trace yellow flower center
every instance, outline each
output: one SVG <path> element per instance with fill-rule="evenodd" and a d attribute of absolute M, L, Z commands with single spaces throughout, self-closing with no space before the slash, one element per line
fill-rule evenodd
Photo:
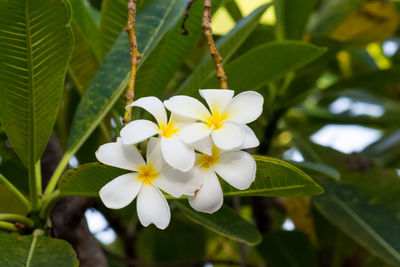
<path fill-rule="evenodd" d="M 227 119 L 227 115 L 225 114 L 221 114 L 217 112 L 212 112 L 212 116 L 207 118 L 206 119 L 207 126 L 210 128 L 213 127 L 213 130 L 217 130 L 222 127 L 223 123 L 222 122 Z"/>
<path fill-rule="evenodd" d="M 162 123 L 159 127 L 159 131 L 160 129 L 161 131 L 160 135 L 166 138 L 169 138 L 174 137 L 172 136 L 180 131 L 175 127 L 175 125 L 174 123 L 171 119 L 167 125 L 163 124 Z"/>
<path fill-rule="evenodd" d="M 148 185 L 151 185 L 151 182 L 155 180 L 158 176 L 159 174 L 154 168 L 151 163 L 148 163 L 148 164 L 144 166 L 140 166 L 138 169 L 138 174 L 137 178 L 139 182 L 143 182 Z"/>
<path fill-rule="evenodd" d="M 203 154 L 197 158 L 197 165 L 202 168 L 208 169 L 213 165 L 219 161 L 219 156 L 218 149 L 215 147 L 212 148 L 212 153 L 211 157 L 210 155 Z"/>

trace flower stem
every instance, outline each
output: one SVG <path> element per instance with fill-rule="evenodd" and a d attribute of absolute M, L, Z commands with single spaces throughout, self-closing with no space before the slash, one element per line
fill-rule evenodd
<path fill-rule="evenodd" d="M 59 179 L 61 175 L 67 166 L 69 161 L 69 160 L 73 154 L 74 153 L 68 153 L 68 150 L 63 156 L 57 167 L 52 176 L 45 190 L 44 194 L 44 198 L 48 198 L 53 192 L 57 185 Z"/>
<path fill-rule="evenodd" d="M 40 160 L 38 160 L 38 161 L 35 165 L 35 173 L 36 181 L 35 179 L 36 188 L 38 195 L 42 195 L 42 184 L 41 171 L 41 167 Z"/>
<path fill-rule="evenodd" d="M 5 214 L 0 214 L 0 221 L 18 222 L 24 224 L 30 228 L 33 228 L 34 226 L 34 221 L 24 216 L 16 214 L 12 214 L 4 213 Z"/>
<path fill-rule="evenodd" d="M 133 102 L 134 96 L 136 73 L 139 59 L 141 57 L 138 50 L 136 37 L 135 32 L 136 7 L 136 0 L 129 0 L 128 5 L 128 19 L 126 29 L 125 29 L 129 36 L 130 54 L 130 60 L 131 66 L 129 79 L 128 88 L 125 96 L 126 98 L 126 106 L 130 105 Z M 126 109 L 123 120 L 125 124 L 129 123 L 131 121 L 132 107 Z"/>
<path fill-rule="evenodd" d="M 17 197 L 21 202 L 27 209 L 28 213 L 32 208 L 31 204 L 27 198 L 11 183 L 1 174 L 0 175 L 0 183 L 4 184 L 5 186 L 5 187 L 9 189 L 11 193 L 13 193 L 15 197 Z"/>
<path fill-rule="evenodd" d="M 41 218 L 46 219 L 49 215 L 52 208 L 56 202 L 61 196 L 60 195 L 60 191 L 58 190 L 56 190 L 46 199 L 45 200 L 39 215 L 40 215 Z"/>
<path fill-rule="evenodd" d="M 0 229 L 1 229 L 9 231 L 17 232 L 18 230 L 18 229 L 15 225 L 11 223 L 5 222 L 0 221 Z"/>
<path fill-rule="evenodd" d="M 208 45 L 210 54 L 213 60 L 217 73 L 217 78 L 219 79 L 220 83 L 220 88 L 222 89 L 226 89 L 228 88 L 227 79 L 222 63 L 223 59 L 220 55 L 216 47 L 214 40 L 213 40 L 211 24 L 211 11 L 212 1 L 210 0 L 204 0 L 204 8 L 202 22 L 202 26 Z"/>

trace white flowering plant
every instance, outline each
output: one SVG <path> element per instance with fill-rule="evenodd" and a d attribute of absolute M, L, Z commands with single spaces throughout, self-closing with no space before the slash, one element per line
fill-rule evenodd
<path fill-rule="evenodd" d="M 348 1 L 284 0 L 265 1 L 223 0 L 0 0 L 0 267 L 41 266 L 116 266 L 351 266 L 400 266 L 400 231 L 398 211 L 399 174 L 398 85 L 399 41 L 397 0 Z M 341 139 L 341 133 L 347 128 L 367 132 L 371 142 L 365 145 L 365 135 L 352 132 Z"/>

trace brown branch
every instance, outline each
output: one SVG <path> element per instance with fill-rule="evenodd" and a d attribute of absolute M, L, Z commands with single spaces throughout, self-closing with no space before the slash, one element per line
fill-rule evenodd
<path fill-rule="evenodd" d="M 136 0 L 129 0 L 128 5 L 128 18 L 127 25 L 125 31 L 129 34 L 130 56 L 130 62 L 131 66 L 129 79 L 128 88 L 126 94 L 126 106 L 131 104 L 133 102 L 134 96 L 135 82 L 138 63 L 140 56 L 138 49 L 136 37 L 135 32 L 136 6 Z M 123 120 L 125 124 L 130 123 L 131 119 L 132 108 L 128 108 L 125 112 Z"/>
<path fill-rule="evenodd" d="M 189 33 L 189 32 L 185 26 L 185 24 L 188 18 L 189 18 L 190 11 L 192 4 L 196 1 L 194 0 L 190 0 L 187 5 L 184 11 L 184 16 L 181 26 L 182 31 L 182 35 L 188 35 Z"/>
<path fill-rule="evenodd" d="M 228 88 L 227 81 L 227 77 L 223 68 L 223 64 L 222 63 L 223 59 L 220 55 L 216 47 L 214 40 L 213 40 L 211 24 L 211 12 L 212 0 L 204 0 L 204 9 L 202 21 L 202 29 L 203 27 L 205 37 L 206 37 L 209 48 L 209 51 L 214 63 L 217 73 L 217 78 L 219 79 L 220 83 L 220 88 L 222 89 L 226 89 Z"/>

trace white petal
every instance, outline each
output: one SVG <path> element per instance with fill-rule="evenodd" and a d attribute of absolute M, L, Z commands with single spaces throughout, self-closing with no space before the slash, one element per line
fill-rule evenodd
<path fill-rule="evenodd" d="M 137 178 L 137 173 L 129 173 L 120 176 L 114 179 L 102 187 L 99 193 L 101 199 L 106 207 L 114 209 L 119 209 L 124 207 L 130 204 L 134 199 L 136 197 L 142 186 L 142 182 L 139 182 Z"/>
<path fill-rule="evenodd" d="M 245 149 L 252 148 L 259 146 L 260 143 L 254 132 L 253 132 L 251 128 L 244 124 L 245 125 L 242 125 L 245 132 L 245 138 L 244 142 L 241 147 L 241 149 Z"/>
<path fill-rule="evenodd" d="M 216 113 L 221 114 L 226 107 L 230 102 L 231 101 L 234 94 L 234 91 L 225 89 L 224 90 L 218 89 L 207 89 L 203 90 L 199 90 L 200 94 L 206 101 L 212 113 L 214 114 Z"/>
<path fill-rule="evenodd" d="M 161 149 L 162 155 L 165 161 L 172 167 L 179 170 L 184 172 L 188 171 L 193 167 L 195 160 L 195 156 L 194 149 L 182 142 L 179 136 L 175 135 L 170 138 L 161 137 Z"/>
<path fill-rule="evenodd" d="M 164 106 L 162 102 L 157 97 L 151 96 L 149 97 L 143 97 L 133 102 L 131 105 L 127 106 L 128 107 L 133 106 L 140 107 L 144 109 L 154 116 L 154 117 L 157 121 L 159 125 L 164 124 L 166 125 L 168 123 L 167 118 L 167 114 Z"/>
<path fill-rule="evenodd" d="M 218 179 L 216 175 L 213 170 L 209 169 L 200 169 L 203 179 L 203 184 L 201 188 L 196 192 L 195 196 L 188 196 L 189 203 L 192 208 L 198 211 L 208 213 L 213 213 L 221 207 L 223 203 L 223 193 Z"/>
<path fill-rule="evenodd" d="M 229 150 L 237 148 L 241 146 L 244 142 L 245 135 L 244 130 L 242 126 L 236 123 L 228 121 L 224 121 L 226 122 L 223 122 L 223 126 L 217 130 L 213 130 L 212 134 L 211 134 L 213 142 L 215 143 L 215 145 L 221 149 L 225 150 Z"/>
<path fill-rule="evenodd" d="M 175 126 L 175 127 L 179 129 L 187 125 L 194 123 L 197 120 L 195 119 L 189 118 L 181 116 L 175 113 L 171 113 L 170 120 L 171 122 L 172 120 Z"/>
<path fill-rule="evenodd" d="M 212 129 L 208 127 L 205 123 L 199 122 L 191 124 L 190 124 L 180 129 L 179 135 L 182 141 L 187 144 L 192 144 L 205 138 L 211 134 L 212 130 Z"/>
<path fill-rule="evenodd" d="M 206 118 L 211 116 L 210 112 L 207 109 L 200 101 L 194 98 L 186 96 L 174 96 L 169 99 L 164 101 L 165 107 L 173 113 L 181 116 L 198 120 L 203 120 Z"/>
<path fill-rule="evenodd" d="M 101 145 L 95 154 L 97 159 L 102 163 L 108 165 L 124 169 L 131 170 L 137 170 L 137 167 L 145 165 L 143 158 L 135 146 L 131 145 L 124 145 L 119 137 L 116 142 Z"/>
<path fill-rule="evenodd" d="M 167 202 L 160 190 L 152 185 L 148 185 L 144 184 L 141 190 L 138 195 L 137 202 L 137 209 L 138 217 L 140 221 L 143 226 L 147 226 L 152 223 L 156 225 L 160 229 L 165 229 L 168 225 L 170 221 L 171 216 L 169 207 Z"/>
<path fill-rule="evenodd" d="M 153 138 L 150 138 L 147 145 L 146 158 L 148 164 L 151 163 L 157 172 L 161 171 L 166 165 L 166 163 L 163 159 L 161 151 L 161 139 L 152 137 Z"/>
<path fill-rule="evenodd" d="M 209 136 L 207 136 L 207 137 L 192 144 L 193 148 L 198 151 L 204 154 L 206 154 L 210 156 L 212 155 L 212 146 L 213 146 L 211 137 Z"/>
<path fill-rule="evenodd" d="M 159 131 L 158 126 L 154 123 L 150 121 L 146 120 L 136 120 L 131 122 L 124 127 L 122 129 L 120 133 L 122 140 L 124 144 L 135 144 L 141 142 L 158 133 Z"/>
<path fill-rule="evenodd" d="M 224 112 L 228 117 L 228 119 L 238 123 L 245 124 L 249 123 L 257 119 L 261 115 L 263 107 L 263 96 L 258 93 L 254 91 L 247 91 L 241 93 L 234 97 L 230 103 L 226 108 Z"/>
<path fill-rule="evenodd" d="M 152 182 L 156 186 L 177 199 L 183 195 L 194 195 L 195 190 L 199 189 L 202 183 L 202 178 L 200 172 L 197 168 L 193 168 L 187 172 L 182 172 L 171 168 L 167 168 L 161 173 L 159 177 Z"/>
<path fill-rule="evenodd" d="M 243 151 L 228 151 L 220 154 L 219 159 L 217 163 L 213 164 L 213 168 L 221 178 L 237 189 L 242 190 L 247 189 L 255 179 L 256 168 L 256 164 L 254 158 L 250 154 Z"/>

